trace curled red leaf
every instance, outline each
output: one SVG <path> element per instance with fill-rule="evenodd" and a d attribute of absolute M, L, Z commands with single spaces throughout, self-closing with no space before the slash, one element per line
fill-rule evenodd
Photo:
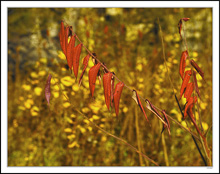
<path fill-rule="evenodd" d="M 50 83 L 52 76 L 50 73 L 49 75 L 46 82 L 45 89 L 45 97 L 47 101 L 48 105 L 49 105 L 50 98 L 51 94 L 50 87 Z"/>
<path fill-rule="evenodd" d="M 185 51 L 183 51 L 181 57 L 179 69 L 179 72 L 182 79 L 183 79 L 183 77 L 185 69 L 186 64 L 186 60 L 188 56 L 188 54 L 187 50 Z"/>
<path fill-rule="evenodd" d="M 203 79 L 205 80 L 204 77 L 204 73 L 200 67 L 198 66 L 194 60 L 190 60 L 191 65 L 193 66 Z"/>
<path fill-rule="evenodd" d="M 70 40 L 68 45 L 67 46 L 66 53 L 66 57 L 68 65 L 70 70 L 72 70 L 73 62 L 73 53 L 75 45 L 75 35 L 73 35 Z"/>
<path fill-rule="evenodd" d="M 185 72 L 184 78 L 181 86 L 180 95 L 180 99 L 181 99 L 184 92 L 186 88 L 192 73 L 191 74 L 191 70 L 189 70 Z"/>
<path fill-rule="evenodd" d="M 196 92 L 200 98 L 201 98 L 198 86 L 197 82 L 196 73 L 197 72 L 193 71 L 193 76 L 195 87 Z"/>
<path fill-rule="evenodd" d="M 95 88 L 95 85 L 97 74 L 100 68 L 101 64 L 102 63 L 99 63 L 95 65 L 89 70 L 89 83 L 91 95 L 93 97 L 94 92 Z"/>
<path fill-rule="evenodd" d="M 113 73 L 109 72 L 105 74 L 104 73 L 103 78 L 104 93 L 105 98 L 105 102 L 108 109 L 108 111 L 110 106 L 111 92 L 111 86 L 112 74 Z"/>
<path fill-rule="evenodd" d="M 171 132 L 170 134 L 170 124 L 166 113 L 165 110 L 162 110 L 162 113 L 164 117 L 164 121 L 168 124 L 167 125 L 163 124 L 163 128 L 161 134 L 163 132 L 166 127 L 170 136 Z"/>
<path fill-rule="evenodd" d="M 183 18 L 181 19 L 185 21 L 185 22 L 189 20 L 191 18 Z"/>
<path fill-rule="evenodd" d="M 186 99 L 187 102 L 190 97 L 194 89 L 194 83 L 192 82 L 190 83 L 188 83 L 185 91 L 184 96 Z"/>
<path fill-rule="evenodd" d="M 114 76 L 112 76 L 111 81 L 111 107 L 113 108 L 114 92 L 114 78 L 115 80 Z M 114 72 L 111 73 L 114 74 Z"/>
<path fill-rule="evenodd" d="M 120 82 L 118 82 L 115 87 L 114 98 L 114 104 L 115 108 L 116 116 L 118 116 L 119 110 L 119 103 L 121 95 L 124 85 L 124 83 Z"/>
<path fill-rule="evenodd" d="M 192 104 L 188 107 L 187 111 L 187 115 L 188 114 L 195 127 L 200 135 L 203 136 L 199 128 L 198 127 L 197 123 L 196 125 L 195 117 L 194 117 L 192 109 L 193 105 Z"/>
<path fill-rule="evenodd" d="M 82 79 L 84 74 L 87 67 L 90 56 L 89 54 L 84 58 L 83 62 L 83 66 L 84 64 L 83 70 L 79 79 L 79 87 L 81 85 Z"/>
<path fill-rule="evenodd" d="M 64 50 L 63 51 L 65 55 L 66 55 L 68 43 L 69 32 L 69 28 L 68 25 L 65 29 L 64 34 Z"/>
<path fill-rule="evenodd" d="M 77 79 L 78 72 L 79 62 L 81 52 L 82 46 L 82 44 L 78 44 L 75 48 L 74 46 L 73 55 L 73 69 L 76 79 Z"/>
<path fill-rule="evenodd" d="M 162 117 L 152 103 L 147 99 L 144 101 L 147 101 L 149 103 L 151 110 L 153 110 L 156 115 L 161 119 L 162 119 Z"/>
<path fill-rule="evenodd" d="M 149 121 L 146 114 L 141 102 L 138 94 L 136 90 L 133 90 L 134 98 L 140 108 L 144 115 L 147 121 L 149 122 Z"/>
<path fill-rule="evenodd" d="M 181 18 L 178 24 L 178 27 L 181 40 L 182 40 L 181 32 L 182 28 L 182 21 Z"/>
<path fill-rule="evenodd" d="M 197 97 L 195 95 L 194 97 L 190 97 L 188 101 L 187 102 L 186 107 L 185 105 L 184 118 L 185 119 L 187 115 L 187 111 L 190 105 L 190 107 L 193 107 L 194 103 L 198 102 L 197 101 Z"/>

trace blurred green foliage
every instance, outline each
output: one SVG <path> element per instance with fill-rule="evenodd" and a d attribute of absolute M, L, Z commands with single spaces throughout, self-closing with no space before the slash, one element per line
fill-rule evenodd
<path fill-rule="evenodd" d="M 73 29 L 81 40 L 91 52 L 95 52 L 100 60 L 123 81 L 129 86 L 138 90 L 138 94 L 149 99 L 155 105 L 166 110 L 166 112 L 185 126 L 181 119 L 177 104 L 173 95 L 163 58 L 161 40 L 159 31 L 158 18 L 163 31 L 166 58 L 171 78 L 178 95 L 181 87 L 181 79 L 179 75 L 179 65 L 181 53 L 185 48 L 179 37 L 177 24 L 181 17 L 190 17 L 189 21 L 184 24 L 190 57 L 196 61 L 205 73 L 206 83 L 197 75 L 201 96 L 199 102 L 203 125 L 206 131 L 212 124 L 212 9 L 190 8 L 166 8 L 124 8 L 59 8 L 55 9 L 47 8 L 8 8 L 8 15 L 8 144 L 8 166 L 145 166 L 154 165 L 145 160 L 127 146 L 104 134 L 94 127 L 72 108 L 77 108 L 94 122 L 107 131 L 124 139 L 129 143 L 139 148 L 144 153 L 161 165 L 180 166 L 200 166 L 204 165 L 193 141 L 190 134 L 171 121 L 171 138 L 165 130 L 163 143 L 161 134 L 162 124 L 153 114 L 146 109 L 146 113 L 151 124 L 151 128 L 132 98 L 132 92 L 124 88 L 120 102 L 119 118 L 117 118 L 113 109 L 108 111 L 104 101 L 103 86 L 96 82 L 95 99 L 90 98 L 88 79 L 88 70 L 94 65 L 90 59 L 82 84 L 79 88 L 78 83 L 67 68 L 66 58 L 61 51 L 58 36 L 60 22 L 63 18 Z M 44 96 L 44 89 L 48 73 L 52 74 L 51 88 L 52 94 L 49 108 Z M 208 144 L 212 148 L 212 129 L 207 134 Z M 84 48 L 81 54 L 80 70 L 79 75 L 82 71 L 82 60 L 87 54 Z M 61 89 L 68 97 L 71 103 L 62 95 Z M 167 151 L 168 163 L 164 156 Z M 185 102 L 182 98 L 181 102 L 182 108 Z M 194 115 L 198 117 L 197 107 Z M 196 131 L 192 125 L 191 130 Z"/>

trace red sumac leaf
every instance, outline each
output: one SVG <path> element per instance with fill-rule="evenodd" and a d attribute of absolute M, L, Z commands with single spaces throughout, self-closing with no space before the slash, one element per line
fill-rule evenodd
<path fill-rule="evenodd" d="M 201 132 L 200 133 L 200 129 L 199 129 L 197 124 L 196 123 L 193 113 L 192 109 L 192 105 L 190 105 L 187 110 L 187 114 L 188 114 L 195 127 L 200 135 L 203 136 Z"/>
<path fill-rule="evenodd" d="M 200 94 L 197 82 L 196 73 L 197 72 L 193 71 L 193 76 L 195 87 L 195 89 L 199 97 L 200 97 L 201 99 Z"/>
<path fill-rule="evenodd" d="M 162 119 L 162 117 L 157 110 L 153 105 L 148 99 L 144 100 L 147 101 L 149 103 L 151 110 L 153 110 L 157 116 L 161 119 Z"/>
<path fill-rule="evenodd" d="M 149 121 L 146 114 L 141 102 L 137 92 L 136 90 L 133 90 L 133 94 L 135 94 L 132 96 L 136 97 L 136 100 L 134 100 L 138 102 L 137 103 L 141 110 L 144 114 L 145 117 L 148 122 L 149 122 Z M 134 99 L 135 99 L 135 98 L 134 97 Z"/>
<path fill-rule="evenodd" d="M 115 80 L 114 76 L 112 76 L 111 83 L 111 107 L 113 108 L 114 92 L 114 78 Z M 115 73 L 113 72 L 112 72 L 113 74 Z"/>
<path fill-rule="evenodd" d="M 78 72 L 79 62 L 81 52 L 82 46 L 82 44 L 78 44 L 75 48 L 74 46 L 73 55 L 73 69 L 76 79 L 77 79 Z"/>
<path fill-rule="evenodd" d="M 164 117 L 164 119 L 167 124 L 168 125 L 163 124 L 163 128 L 161 134 L 166 127 L 167 127 L 169 135 L 171 134 L 170 131 L 170 126 L 168 118 L 166 113 L 165 110 L 162 110 L 162 113 Z"/>
<path fill-rule="evenodd" d="M 113 73 L 109 72 L 105 74 L 104 73 L 103 78 L 104 93 L 105 98 L 105 102 L 108 109 L 109 110 L 111 95 L 111 84 L 112 74 Z"/>
<path fill-rule="evenodd" d="M 50 83 L 52 76 L 50 73 L 49 75 L 46 82 L 45 89 L 45 97 L 47 101 L 48 105 L 49 105 L 50 98 L 51 94 L 50 87 Z"/>
<path fill-rule="evenodd" d="M 102 63 L 99 63 L 95 65 L 89 70 L 89 83 L 91 95 L 93 97 L 94 92 L 95 88 L 95 85 L 97 74 L 100 68 L 101 64 Z"/>
<path fill-rule="evenodd" d="M 188 101 L 187 102 L 186 107 L 185 105 L 184 118 L 185 119 L 187 115 L 187 111 L 190 105 L 190 107 L 193 107 L 194 103 L 198 102 L 197 101 L 197 97 L 195 95 L 194 97 L 190 97 Z"/>
<path fill-rule="evenodd" d="M 183 18 L 181 19 L 185 21 L 185 22 L 189 20 L 191 18 Z"/>
<path fill-rule="evenodd" d="M 73 62 L 73 53 L 75 45 L 75 35 L 73 35 L 70 40 L 68 46 L 67 44 L 66 56 L 67 62 L 70 70 L 72 70 Z"/>
<path fill-rule="evenodd" d="M 194 83 L 190 82 L 192 83 L 188 83 L 185 91 L 184 96 L 186 99 L 187 102 L 190 97 L 194 89 Z"/>
<path fill-rule="evenodd" d="M 89 54 L 84 58 L 83 62 L 83 66 L 84 64 L 83 70 L 79 79 L 79 87 L 81 85 L 82 79 L 84 74 L 87 67 L 90 56 Z"/>
<path fill-rule="evenodd" d="M 66 27 L 64 33 L 64 50 L 63 51 L 65 55 L 66 55 L 68 43 L 69 31 L 69 27 Z"/>
<path fill-rule="evenodd" d="M 182 40 L 181 32 L 182 28 L 182 21 L 181 18 L 178 24 L 179 32 L 181 40 Z"/>
<path fill-rule="evenodd" d="M 186 60 L 188 56 L 188 54 L 187 50 L 185 51 L 183 51 L 181 57 L 179 69 L 179 72 L 182 79 L 183 79 L 183 77 L 185 69 L 186 64 Z"/>
<path fill-rule="evenodd" d="M 118 116 L 119 110 L 119 104 L 120 98 L 124 85 L 124 83 L 120 82 L 119 81 L 116 85 L 114 95 L 114 104 L 115 108 L 116 116 Z"/>
<path fill-rule="evenodd" d="M 189 70 L 185 72 L 185 74 L 182 84 L 180 92 L 180 99 L 181 99 L 184 92 L 186 88 L 192 73 L 191 74 L 191 70 Z"/>
<path fill-rule="evenodd" d="M 205 80 L 204 77 L 204 73 L 201 69 L 196 63 L 194 60 L 190 60 L 191 65 L 193 66 L 203 79 Z"/>

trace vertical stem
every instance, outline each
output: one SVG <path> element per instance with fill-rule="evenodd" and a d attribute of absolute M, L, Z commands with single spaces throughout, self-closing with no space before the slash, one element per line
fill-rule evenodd
<path fill-rule="evenodd" d="M 138 145 L 138 150 L 141 151 L 141 147 L 140 142 L 141 141 L 140 138 L 139 126 L 138 121 L 138 115 L 137 112 L 138 112 L 137 108 L 138 110 L 137 105 L 135 105 L 135 119 L 136 129 L 136 133 Z M 139 153 L 139 157 L 140 165 L 143 166 L 143 162 L 142 157 Z"/>
<path fill-rule="evenodd" d="M 166 166 L 169 166 L 169 162 L 168 158 L 166 145 L 164 133 L 162 133 L 162 141 L 163 147 L 164 155 Z"/>

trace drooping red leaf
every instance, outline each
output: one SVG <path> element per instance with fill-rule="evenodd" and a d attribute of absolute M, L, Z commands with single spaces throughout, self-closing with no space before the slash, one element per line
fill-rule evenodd
<path fill-rule="evenodd" d="M 167 124 L 168 125 L 163 124 L 163 128 L 161 134 L 163 132 L 166 127 L 167 127 L 167 128 L 169 135 L 171 134 L 170 131 L 170 126 L 168 118 L 166 113 L 165 110 L 162 110 L 162 113 L 164 117 L 164 119 Z"/>
<path fill-rule="evenodd" d="M 50 98 L 51 94 L 50 87 L 50 83 L 52 76 L 50 73 L 49 75 L 46 82 L 45 89 L 45 97 L 47 101 L 48 105 L 49 105 Z"/>
<path fill-rule="evenodd" d="M 100 68 L 101 64 L 102 63 L 99 63 L 95 65 L 89 70 L 89 83 L 91 95 L 93 97 L 94 92 L 95 88 L 95 85 L 97 74 Z"/>
<path fill-rule="evenodd" d="M 113 108 L 114 92 L 114 78 L 115 80 L 114 76 L 112 76 L 111 81 L 111 107 Z M 111 73 L 114 74 L 114 72 Z"/>
<path fill-rule="evenodd" d="M 185 22 L 189 20 L 191 18 L 183 18 L 181 19 L 185 21 Z"/>
<path fill-rule="evenodd" d="M 69 32 L 69 28 L 68 25 L 65 29 L 64 34 L 64 50 L 63 51 L 65 55 L 66 55 L 68 43 Z"/>
<path fill-rule="evenodd" d="M 107 106 L 108 110 L 109 110 L 111 95 L 111 85 L 112 73 L 110 72 L 106 73 L 103 75 L 103 82 L 104 90 L 105 102 Z"/>
<path fill-rule="evenodd" d="M 82 44 L 81 43 L 79 44 L 75 47 L 74 46 L 73 55 L 73 69 L 76 79 L 77 79 L 79 65 L 79 61 L 82 47 Z"/>
<path fill-rule="evenodd" d="M 181 57 L 179 69 L 179 72 L 182 79 L 183 79 L 183 77 L 185 69 L 186 64 L 186 60 L 188 56 L 188 54 L 187 50 L 185 51 L 183 51 Z"/>
<path fill-rule="evenodd" d="M 204 80 L 205 80 L 204 77 L 204 73 L 201 69 L 196 63 L 194 60 L 190 60 L 191 65 L 193 66 L 203 79 Z"/>
<path fill-rule="evenodd" d="M 195 117 L 194 117 L 192 109 L 193 107 L 192 103 L 188 108 L 187 110 L 187 114 L 188 114 L 195 127 L 200 135 L 203 136 L 199 128 L 198 129 L 198 125 L 196 123 Z"/>
<path fill-rule="evenodd" d="M 181 99 L 184 92 L 186 88 L 192 73 L 191 74 L 191 70 L 187 70 L 189 71 L 186 71 L 184 77 L 181 88 L 180 93 L 180 99 Z"/>
<path fill-rule="evenodd" d="M 196 92 L 200 98 L 201 98 L 198 86 L 197 82 L 196 73 L 197 72 L 193 71 L 193 76 L 195 87 Z"/>
<path fill-rule="evenodd" d="M 190 83 L 188 83 L 185 91 L 184 96 L 186 99 L 187 102 L 188 100 L 191 96 L 192 93 L 194 89 L 194 83 L 192 82 Z"/>
<path fill-rule="evenodd" d="M 161 119 L 162 119 L 162 117 L 152 103 L 147 99 L 144 101 L 147 101 L 149 103 L 151 110 L 153 110 L 156 115 Z"/>
<path fill-rule="evenodd" d="M 72 70 L 73 62 L 73 53 L 75 45 L 75 35 L 73 35 L 70 40 L 68 45 L 67 46 L 66 53 L 66 57 L 68 65 L 70 70 Z"/>
<path fill-rule="evenodd" d="M 181 40 L 182 40 L 181 32 L 182 28 L 182 20 L 180 19 L 178 24 L 179 32 Z"/>
<path fill-rule="evenodd" d="M 138 104 L 138 105 L 143 113 L 144 113 L 144 115 L 147 121 L 149 122 L 149 121 L 146 114 L 141 102 L 138 94 L 136 90 L 133 89 L 133 93 L 136 98 L 136 100 Z"/>
<path fill-rule="evenodd" d="M 187 111 L 190 105 L 192 108 L 195 102 L 196 104 L 197 100 L 197 98 L 195 95 L 194 97 L 190 97 L 188 101 L 187 102 L 187 103 L 185 107 L 184 115 L 184 119 L 185 119 L 187 115 Z"/>
<path fill-rule="evenodd" d="M 115 87 L 114 98 L 114 104 L 115 108 L 116 116 L 118 116 L 119 110 L 119 103 L 121 95 L 124 85 L 124 83 L 120 82 L 118 82 Z"/>
<path fill-rule="evenodd" d="M 61 23 L 59 35 L 60 42 L 61 48 L 64 54 L 66 54 L 65 39 L 65 29 L 63 21 L 61 21 Z"/>
<path fill-rule="evenodd" d="M 83 70 L 79 79 L 79 87 L 81 85 L 82 79 L 84 74 L 87 67 L 90 56 L 89 54 L 84 58 L 83 62 L 83 66 L 84 64 Z"/>

